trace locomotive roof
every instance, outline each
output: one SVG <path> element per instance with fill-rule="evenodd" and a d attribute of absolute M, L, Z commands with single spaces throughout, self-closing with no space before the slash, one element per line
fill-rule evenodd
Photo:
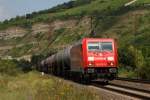
<path fill-rule="evenodd" d="M 103 40 L 101 41 L 105 40 L 103 41 L 108 40 L 109 41 L 110 40 L 111 41 L 116 39 L 110 38 L 84 38 L 84 40 Z"/>

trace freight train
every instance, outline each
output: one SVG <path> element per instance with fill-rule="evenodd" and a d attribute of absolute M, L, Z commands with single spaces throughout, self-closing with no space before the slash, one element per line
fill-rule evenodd
<path fill-rule="evenodd" d="M 46 73 L 50 73 L 54 75 L 62 76 L 66 77 L 77 78 L 83 81 L 89 81 L 94 80 L 99 78 L 107 80 L 112 80 L 116 77 L 117 73 L 118 65 L 118 57 L 116 41 L 114 39 L 106 38 L 85 38 L 80 41 L 69 47 L 45 59 L 40 62 L 40 67 L 39 65 L 38 70 Z"/>

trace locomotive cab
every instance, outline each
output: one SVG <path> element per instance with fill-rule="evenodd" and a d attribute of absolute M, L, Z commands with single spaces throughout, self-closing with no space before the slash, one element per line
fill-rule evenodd
<path fill-rule="evenodd" d="M 93 39 L 89 38 L 91 39 L 85 39 L 83 42 L 83 50 L 84 64 L 85 72 L 90 75 L 94 77 L 95 79 L 97 78 L 101 78 L 114 79 L 116 77 L 117 69 L 117 62 L 118 64 L 117 57 L 117 50 L 115 40 L 111 39 Z"/>

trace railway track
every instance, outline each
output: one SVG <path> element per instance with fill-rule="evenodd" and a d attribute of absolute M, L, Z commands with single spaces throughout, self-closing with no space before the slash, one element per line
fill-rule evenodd
<path fill-rule="evenodd" d="M 132 82 L 136 82 L 141 83 L 150 84 L 150 80 L 146 80 L 138 79 L 131 79 L 127 78 L 117 77 L 115 80 L 127 81 Z"/>
<path fill-rule="evenodd" d="M 107 98 L 105 94 L 107 92 L 103 90 L 105 90 L 109 91 L 107 95 L 108 95 L 110 91 L 110 95 L 111 94 L 118 96 L 118 95 L 120 96 L 124 96 L 125 98 L 127 97 L 131 97 L 131 100 L 134 100 L 135 97 L 135 100 L 139 99 L 142 100 L 150 100 L 150 92 L 149 88 L 150 88 L 149 86 L 147 90 L 145 89 L 137 88 L 130 86 L 128 86 L 116 83 L 108 82 L 110 83 L 106 84 L 100 80 L 94 80 L 96 81 L 92 81 L 90 85 L 88 85 L 86 86 L 99 90 L 99 88 L 102 94 L 104 91 L 104 97 Z M 78 83 L 76 84 L 81 85 L 79 81 L 79 83 L 73 80 L 64 79 L 68 82 L 70 82 L 74 84 L 75 82 L 75 84 Z M 150 85 L 147 81 L 146 83 L 139 83 L 142 84 L 146 84 Z M 122 80 L 122 84 L 123 83 L 128 80 Z M 138 80 L 136 82 L 134 81 L 131 82 L 136 83 Z M 82 86 L 85 86 L 87 85 L 85 85 L 82 84 Z M 122 99 L 125 100 L 127 99 Z M 117 96 L 116 98 L 118 98 Z"/>
<path fill-rule="evenodd" d="M 125 95 L 133 97 L 144 100 L 150 100 L 150 90 L 148 90 L 136 88 L 129 86 L 120 85 L 116 83 L 115 85 L 115 83 L 111 83 L 111 82 L 106 85 L 103 84 L 103 86 L 101 82 L 97 81 L 93 81 L 91 85 L 95 87 L 100 88 L 114 92 Z"/>

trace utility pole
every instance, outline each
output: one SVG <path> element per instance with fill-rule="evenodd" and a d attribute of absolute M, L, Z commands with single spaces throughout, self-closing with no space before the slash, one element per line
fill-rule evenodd
<path fill-rule="evenodd" d="M 90 28 L 91 26 L 90 36 L 94 37 L 95 35 L 96 37 L 96 32 L 95 31 L 97 24 L 95 20 L 96 20 L 97 16 L 93 15 L 91 15 L 90 19 L 91 17 L 91 19 L 90 23 L 91 21 L 90 25 L 91 24 Z"/>

